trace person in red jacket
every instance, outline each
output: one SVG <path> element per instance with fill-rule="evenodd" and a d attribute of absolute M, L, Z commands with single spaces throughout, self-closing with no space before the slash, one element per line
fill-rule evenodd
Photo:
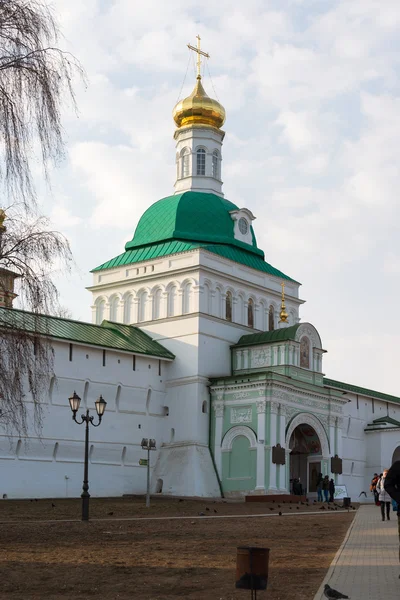
<path fill-rule="evenodd" d="M 386 476 L 384 486 L 386 491 L 397 503 L 398 530 L 399 532 L 399 545 L 400 543 L 400 461 L 396 461 L 391 467 L 388 472 Z M 399 561 L 400 559 L 400 544 L 399 546 Z"/>

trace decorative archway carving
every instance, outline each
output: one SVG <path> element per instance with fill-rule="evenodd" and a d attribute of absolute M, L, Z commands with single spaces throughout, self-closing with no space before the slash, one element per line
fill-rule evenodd
<path fill-rule="evenodd" d="M 232 445 L 235 438 L 240 436 L 244 436 L 249 440 L 250 444 L 250 449 L 256 449 L 257 440 L 256 436 L 253 430 L 246 426 L 237 426 L 228 430 L 223 439 L 222 444 L 222 450 L 228 451 L 232 449 Z"/>
<path fill-rule="evenodd" d="M 318 436 L 319 440 L 321 444 L 321 450 L 323 458 L 329 458 L 330 454 L 329 446 L 329 442 L 327 435 L 323 426 L 321 422 L 318 418 L 311 414 L 303 412 L 296 415 L 291 421 L 288 426 L 286 434 L 286 448 L 289 448 L 289 444 L 291 436 L 295 429 L 300 425 L 306 424 L 312 427 L 315 431 Z"/>

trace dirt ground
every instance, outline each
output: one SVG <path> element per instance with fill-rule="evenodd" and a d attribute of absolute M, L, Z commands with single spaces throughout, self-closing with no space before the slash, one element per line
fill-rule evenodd
<path fill-rule="evenodd" d="M 88 524 L 80 521 L 80 499 L 62 500 L 0 501 L 0 600 L 59 600 L 100 598 L 104 600 L 171 600 L 182 598 L 193 600 L 237 600 L 250 598 L 250 591 L 235 590 L 235 573 L 237 546 L 248 545 L 270 548 L 269 582 L 267 591 L 256 594 L 260 600 L 312 600 L 355 514 L 355 510 L 321 510 L 321 504 L 311 505 L 280 503 L 243 503 L 220 501 L 167 499 L 156 497 L 149 509 L 145 508 L 143 498 L 90 499 L 91 520 Z M 177 517 L 189 517 L 184 519 L 146 520 L 142 517 Z M 266 513 L 275 517 L 243 517 Z M 242 518 L 217 518 L 224 515 L 237 515 Z M 316 515 L 306 513 L 316 511 Z"/>

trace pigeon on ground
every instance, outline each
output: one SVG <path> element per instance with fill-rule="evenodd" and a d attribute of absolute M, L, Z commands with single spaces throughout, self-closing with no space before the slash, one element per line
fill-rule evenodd
<path fill-rule="evenodd" d="M 201 512 L 199 512 L 198 515 L 201 516 L 205 516 L 205 513 Z"/>
<path fill-rule="evenodd" d="M 211 510 L 207 507 L 206 506 L 206 511 L 210 511 Z"/>
<path fill-rule="evenodd" d="M 217 513 L 218 512 L 215 508 L 214 511 L 214 513 Z"/>
<path fill-rule="evenodd" d="M 327 584 L 325 584 L 324 589 L 324 596 L 330 600 L 348 599 L 350 597 L 346 595 L 345 595 L 338 591 L 332 588 Z"/>
<path fill-rule="evenodd" d="M 53 503 L 51 504 L 52 508 L 55 508 L 57 506 Z"/>
<path fill-rule="evenodd" d="M 282 516 L 282 512 L 279 512 L 279 516 Z"/>
<path fill-rule="evenodd" d="M 114 513 L 112 511 L 107 514 L 110 516 L 112 516 Z"/>

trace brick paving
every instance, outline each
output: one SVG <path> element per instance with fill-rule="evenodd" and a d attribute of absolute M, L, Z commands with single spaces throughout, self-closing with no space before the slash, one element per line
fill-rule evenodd
<path fill-rule="evenodd" d="M 313 600 L 324 600 L 323 587 L 326 582 L 333 588 L 347 595 L 353 600 L 400 600 L 400 578 L 398 520 L 395 513 L 391 512 L 391 520 L 382 522 L 379 508 L 375 506 L 361 506 L 353 522 L 341 547 L 336 555 L 324 580 Z"/>

